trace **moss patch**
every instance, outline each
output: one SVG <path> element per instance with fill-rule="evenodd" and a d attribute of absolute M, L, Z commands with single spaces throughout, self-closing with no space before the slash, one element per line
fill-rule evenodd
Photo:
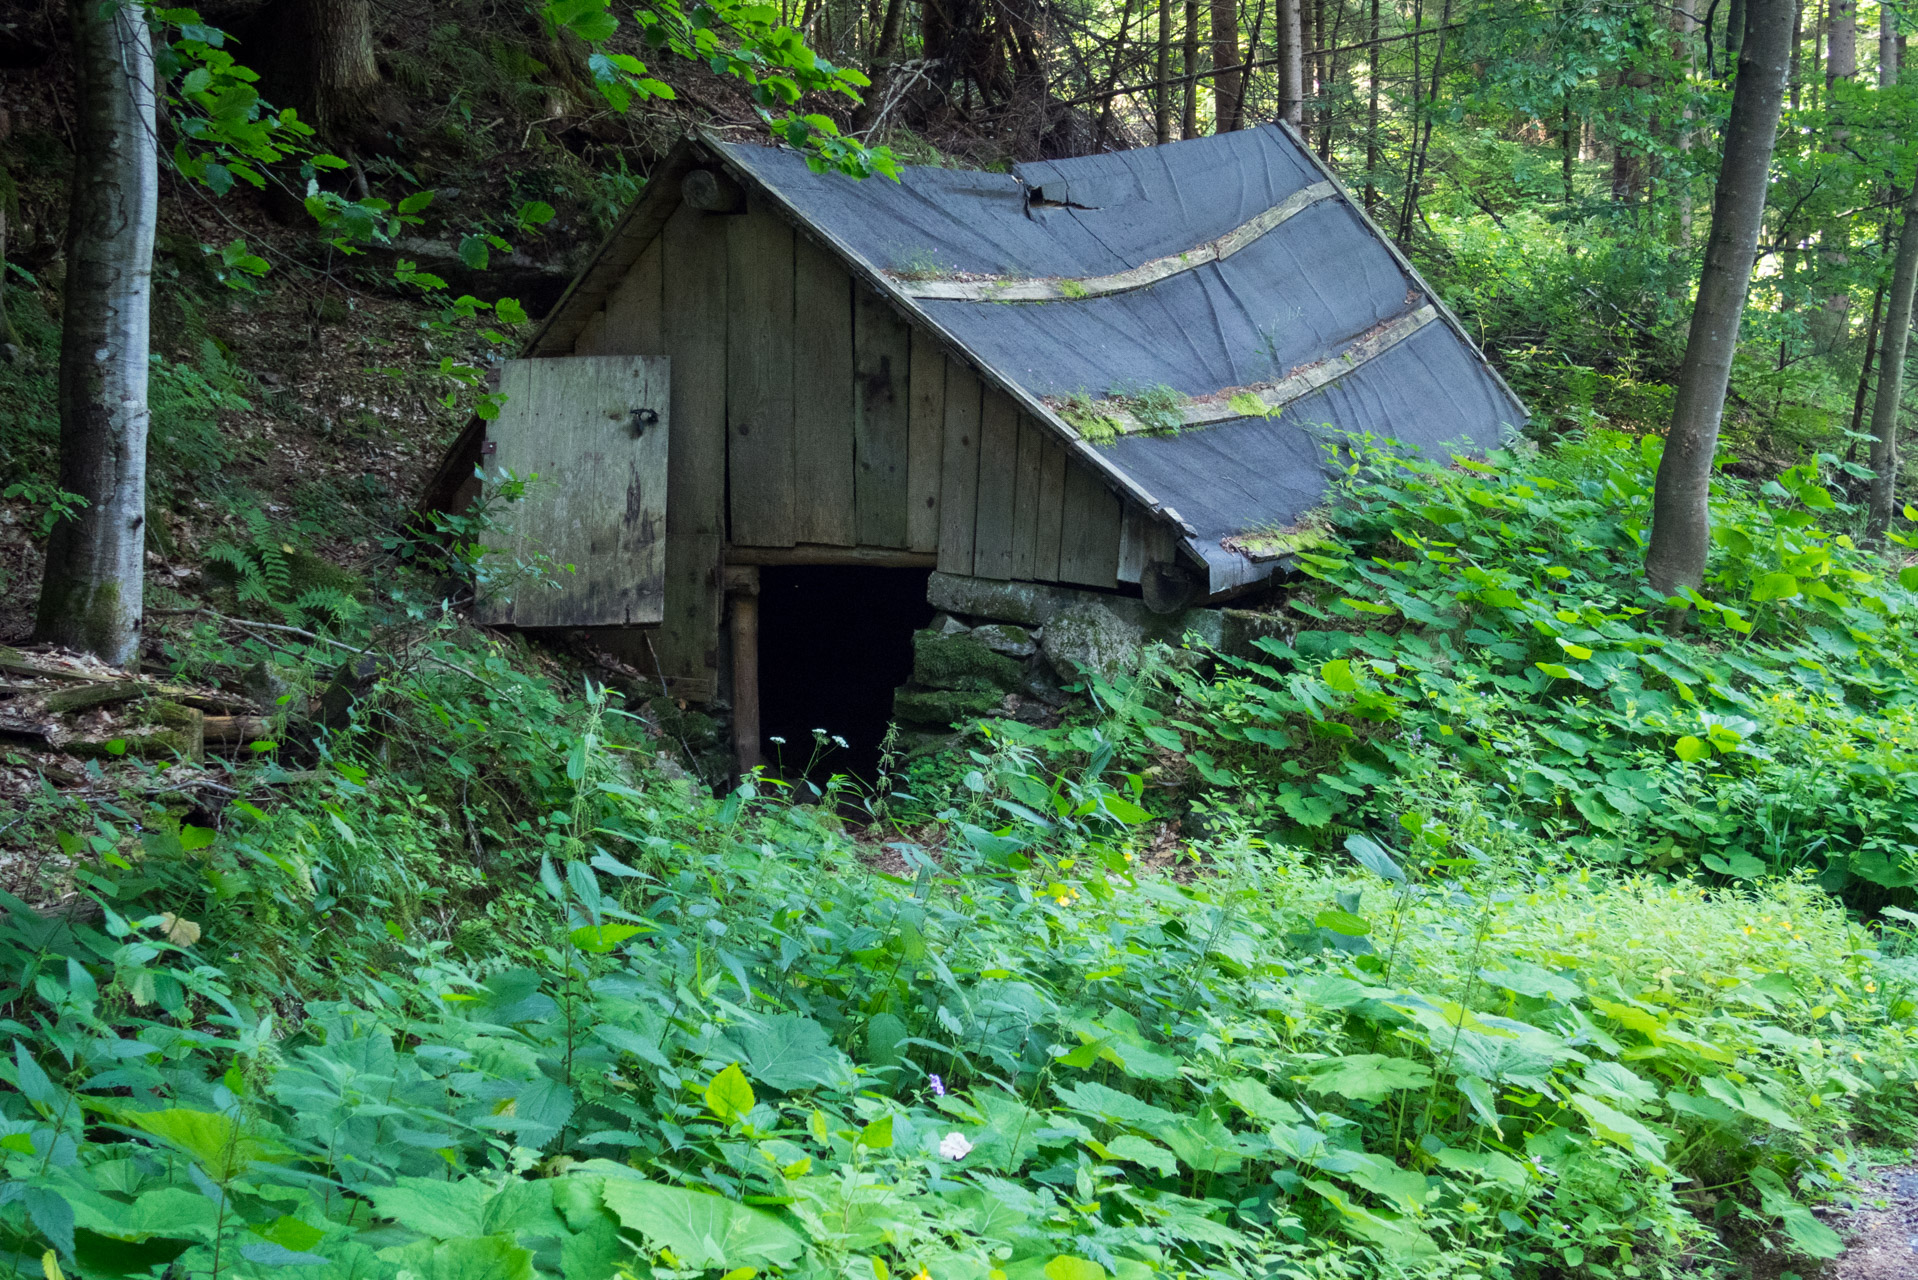
<path fill-rule="evenodd" d="M 1012 658 L 994 652 L 970 634 L 943 635 L 922 630 L 914 635 L 914 683 L 931 689 L 979 692 L 1013 692 L 1023 684 L 1024 667 Z"/>

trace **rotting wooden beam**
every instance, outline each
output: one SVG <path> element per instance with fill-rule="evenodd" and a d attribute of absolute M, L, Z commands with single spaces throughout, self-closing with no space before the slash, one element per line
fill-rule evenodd
<path fill-rule="evenodd" d="M 731 604 L 731 627 L 733 670 L 733 745 L 739 773 L 746 776 L 762 764 L 758 659 L 758 611 L 759 577 L 757 566 L 729 565 L 725 571 L 725 585 Z"/>

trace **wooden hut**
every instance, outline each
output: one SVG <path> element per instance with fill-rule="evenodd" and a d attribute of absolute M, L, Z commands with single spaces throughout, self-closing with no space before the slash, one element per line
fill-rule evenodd
<path fill-rule="evenodd" d="M 922 168 L 862 181 L 811 170 L 797 153 L 691 136 L 655 169 L 639 199 L 502 376 L 503 414 L 463 434 L 432 484 L 428 505 L 459 508 L 477 493 L 476 469 L 542 477 L 512 526 L 516 556 L 574 566 L 545 585 L 480 603 L 483 621 L 525 628 L 602 629 L 601 641 L 692 703 L 729 695 L 741 761 L 759 756 L 759 639 L 760 574 L 797 566 L 865 571 L 833 626 L 846 644 L 888 599 L 880 571 L 901 570 L 923 610 L 926 574 L 1137 596 L 1161 612 L 1224 599 L 1261 581 L 1284 561 L 1273 538 L 1321 498 L 1324 430 L 1365 431 L 1424 446 L 1486 447 L 1523 420 L 1524 410 L 1425 283 L 1295 134 L 1272 126 L 1145 149 L 1020 167 L 1007 174 Z"/>

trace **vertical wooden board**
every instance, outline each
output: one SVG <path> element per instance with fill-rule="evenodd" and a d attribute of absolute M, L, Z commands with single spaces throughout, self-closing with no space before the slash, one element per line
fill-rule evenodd
<path fill-rule="evenodd" d="M 663 251 L 660 238 L 656 238 L 644 250 L 609 296 L 603 310 L 604 319 L 596 340 L 599 350 L 604 353 L 651 355 L 664 352 L 663 321 Z"/>
<path fill-rule="evenodd" d="M 868 546 L 902 548 L 908 545 L 907 488 L 909 465 L 909 429 L 908 420 L 910 331 L 885 300 L 862 284 L 854 290 L 855 423 L 856 495 L 858 543 Z"/>
<path fill-rule="evenodd" d="M 1041 501 L 1042 459 L 1044 443 L 1043 429 L 1031 418 L 1020 415 L 1018 431 L 1012 545 L 1012 577 L 1029 581 L 1037 576 L 1038 545 Z"/>
<path fill-rule="evenodd" d="M 946 385 L 946 358 L 939 342 L 926 330 L 915 328 L 911 332 L 908 487 L 908 547 L 915 552 L 933 552 L 938 549 L 941 526 L 940 505 Z"/>
<path fill-rule="evenodd" d="M 1061 556 L 1065 477 L 1067 460 L 1065 444 L 1041 428 L 1042 444 L 1037 535 L 1034 575 L 1039 580 L 1058 581 Z"/>
<path fill-rule="evenodd" d="M 853 400 L 853 281 L 843 265 L 805 236 L 795 240 L 795 281 L 793 387 L 796 542 L 850 547 L 857 542 L 854 469 Z"/>
<path fill-rule="evenodd" d="M 1014 520 L 1020 416 L 1016 405 L 1003 393 L 987 388 L 983 394 L 973 560 L 975 576 L 1004 580 L 1013 577 Z"/>
<path fill-rule="evenodd" d="M 720 570 L 725 528 L 726 486 L 727 285 L 728 277 L 727 226 L 731 219 L 682 207 L 673 213 L 662 232 L 662 282 L 664 309 L 673 319 L 662 339 L 674 370 L 672 397 L 675 430 L 670 444 L 666 616 L 651 644 L 670 692 L 677 696 L 710 698 L 717 684 L 719 637 L 723 601 Z"/>
<path fill-rule="evenodd" d="M 606 314 L 603 309 L 593 313 L 581 326 L 575 338 L 571 354 L 578 356 L 608 354 L 602 344 Z"/>
<path fill-rule="evenodd" d="M 728 469 L 732 543 L 787 548 L 795 543 L 795 480 L 793 392 L 794 234 L 791 226 L 755 200 L 747 214 L 727 217 L 728 277 L 727 373 Z"/>
<path fill-rule="evenodd" d="M 1135 503 L 1129 500 L 1124 503 L 1119 547 L 1118 580 L 1123 583 L 1138 583 L 1141 579 L 1146 557 L 1145 534 L 1150 517 Z"/>
<path fill-rule="evenodd" d="M 945 572 L 969 576 L 973 574 L 974 536 L 980 463 L 981 401 L 984 388 L 968 366 L 947 358 L 941 468 L 940 524 L 937 568 Z"/>
<path fill-rule="evenodd" d="M 1064 483 L 1059 580 L 1066 582 L 1109 589 L 1117 585 L 1122 502 L 1088 466 L 1068 457 Z"/>
<path fill-rule="evenodd" d="M 522 583 L 508 595 L 483 603 L 476 612 L 482 621 L 525 627 L 633 626 L 663 619 L 670 420 L 668 361 L 658 357 L 596 356 L 509 361 L 502 369 L 501 391 L 506 398 L 500 418 L 488 425 L 489 467 L 536 479 L 510 514 L 510 565 L 548 561 L 555 569 L 551 583 Z"/>

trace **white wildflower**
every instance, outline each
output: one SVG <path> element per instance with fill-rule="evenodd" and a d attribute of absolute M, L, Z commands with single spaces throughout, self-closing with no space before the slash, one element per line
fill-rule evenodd
<path fill-rule="evenodd" d="M 941 1140 L 938 1149 L 941 1156 L 950 1160 L 960 1160 L 969 1154 L 974 1147 L 963 1134 L 952 1131 Z"/>

